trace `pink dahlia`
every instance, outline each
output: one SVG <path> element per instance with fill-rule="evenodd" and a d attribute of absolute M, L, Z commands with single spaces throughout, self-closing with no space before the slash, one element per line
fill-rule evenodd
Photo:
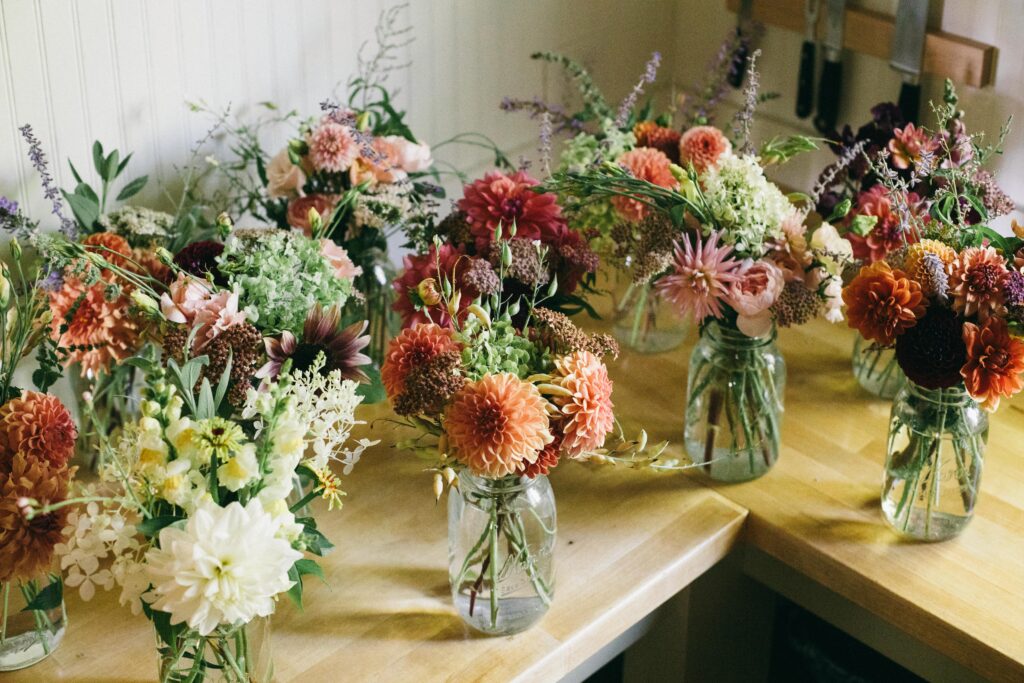
<path fill-rule="evenodd" d="M 328 117 L 324 117 L 319 124 L 310 134 L 307 139 L 307 143 L 309 150 L 308 156 L 315 170 L 325 172 L 340 173 L 348 170 L 358 156 L 359 150 L 358 144 L 348 127 L 332 120 Z"/>
<path fill-rule="evenodd" d="M 402 273 L 392 284 L 397 296 L 391 307 L 401 315 L 404 327 L 410 327 L 421 323 L 434 322 L 446 327 L 451 324 L 447 309 L 439 300 L 426 301 L 420 296 L 421 286 L 426 280 L 436 284 L 442 278 L 450 279 L 461 289 L 463 274 L 469 264 L 462 247 L 454 247 L 448 243 L 441 245 L 440 252 L 433 245 L 426 254 L 404 256 Z M 477 294 L 468 292 L 462 295 L 460 308 L 468 307 Z M 417 303 L 423 304 L 417 309 Z"/>
<path fill-rule="evenodd" d="M 915 234 L 909 230 L 905 230 L 897 213 L 884 187 L 879 184 L 858 195 L 855 209 L 851 212 L 851 216 L 856 215 L 874 216 L 877 220 L 875 225 L 864 237 L 851 232 L 846 236 L 851 244 L 855 258 L 872 262 L 880 260 L 890 252 L 917 240 Z M 907 200 L 911 211 L 916 211 L 921 199 L 916 193 L 909 193 Z"/>
<path fill-rule="evenodd" d="M 570 396 L 555 396 L 553 401 L 564 417 L 562 428 L 562 452 L 571 458 L 581 457 L 603 446 L 607 435 L 614 427 L 613 403 L 611 399 L 613 384 L 608 375 L 607 367 L 597 356 L 588 351 L 579 351 L 554 360 L 555 368 L 553 382 L 570 392 Z"/>
<path fill-rule="evenodd" d="M 722 156 L 731 152 L 731 143 L 718 128 L 711 126 L 695 126 L 686 131 L 682 136 L 679 142 L 680 160 L 683 164 L 691 163 L 698 174 L 703 174 L 707 169 L 717 167 L 718 161 Z"/>
<path fill-rule="evenodd" d="M 465 214 L 465 219 L 475 240 L 477 252 L 484 254 L 493 239 L 495 228 L 501 223 L 507 236 L 512 225 L 516 225 L 516 236 L 528 239 L 539 239 L 546 243 L 552 242 L 564 222 L 556 196 L 550 193 L 537 193 L 531 189 L 540 183 L 522 170 L 509 175 L 498 171 L 491 171 L 482 178 L 464 187 L 464 197 L 458 201 L 458 209 Z"/>
<path fill-rule="evenodd" d="M 1009 271 L 1002 256 L 992 246 L 967 248 L 957 256 L 949 266 L 949 292 L 953 299 L 953 309 L 965 317 L 976 315 L 981 322 L 987 320 L 989 316 L 1000 311 L 1004 304 L 1004 289 L 1009 276 Z"/>
<path fill-rule="evenodd" d="M 657 291 L 676 307 L 683 316 L 690 315 L 698 322 L 709 316 L 722 317 L 721 303 L 728 298 L 731 285 L 741 278 L 737 273 L 740 263 L 731 258 L 732 249 L 727 246 L 718 247 L 719 233 L 713 232 L 704 244 L 699 234 L 692 243 L 688 235 L 684 235 L 682 246 L 676 241 L 674 252 L 674 271 L 656 282 Z"/>
<path fill-rule="evenodd" d="M 634 177 L 665 188 L 675 188 L 679 185 L 671 170 L 671 163 L 668 157 L 662 152 L 656 149 L 644 147 L 640 147 L 626 152 L 618 159 L 618 163 L 626 167 Z M 644 218 L 647 213 L 647 206 L 638 200 L 623 196 L 612 197 L 612 203 L 619 213 L 628 220 L 636 222 Z"/>
<path fill-rule="evenodd" d="M 453 396 L 444 416 L 444 427 L 455 457 L 478 476 L 498 478 L 520 472 L 529 463 L 535 462 L 544 448 L 553 440 L 545 407 L 546 403 L 536 387 L 510 373 L 486 375 L 475 382 L 469 382 Z"/>
<path fill-rule="evenodd" d="M 933 154 L 940 143 L 923 128 L 917 128 L 913 123 L 909 123 L 903 128 L 896 128 L 893 132 L 893 138 L 889 141 L 888 146 L 891 156 L 892 165 L 899 169 L 906 169 L 920 161 L 925 154 Z"/>

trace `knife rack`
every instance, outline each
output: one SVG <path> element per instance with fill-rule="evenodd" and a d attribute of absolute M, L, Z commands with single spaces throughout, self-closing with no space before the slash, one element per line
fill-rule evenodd
<path fill-rule="evenodd" d="M 922 72 L 950 78 L 955 82 L 977 87 L 986 87 L 994 82 L 997 49 L 993 46 L 939 30 L 928 29 L 925 41 Z M 888 60 L 895 22 L 892 16 L 870 10 L 847 6 L 845 12 L 844 49 Z M 805 29 L 804 12 L 805 0 L 753 0 L 751 18 L 766 25 L 776 26 L 803 34 Z M 823 8 L 818 17 L 818 36 L 823 33 L 826 13 Z M 738 12 L 740 0 L 726 0 L 727 9 L 732 12 Z"/>

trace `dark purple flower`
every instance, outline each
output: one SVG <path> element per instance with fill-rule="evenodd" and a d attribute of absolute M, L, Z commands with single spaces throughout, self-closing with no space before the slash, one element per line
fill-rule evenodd
<path fill-rule="evenodd" d="M 220 286 L 227 286 L 227 280 L 218 268 L 217 259 L 224 250 L 223 244 L 209 240 L 203 240 L 191 244 L 185 247 L 175 255 L 173 261 L 180 269 L 196 277 L 206 278 L 208 274 L 212 277 L 214 283 Z"/>

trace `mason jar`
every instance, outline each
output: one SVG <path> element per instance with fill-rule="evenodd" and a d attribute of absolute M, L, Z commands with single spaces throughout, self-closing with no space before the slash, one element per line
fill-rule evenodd
<path fill-rule="evenodd" d="M 765 337 L 748 337 L 738 330 L 713 321 L 705 325 L 690 358 L 685 416 L 685 443 L 688 456 L 715 480 L 729 482 L 745 481 L 762 476 L 775 464 L 780 452 L 780 432 L 783 409 L 786 372 L 784 359 L 775 344 L 776 332 L 774 326 Z"/>
<path fill-rule="evenodd" d="M 18 670 L 35 664 L 49 656 L 61 642 L 66 630 L 66 618 L 63 599 L 63 582 L 58 574 L 44 572 L 30 578 L 17 578 L 7 581 L 0 581 L 0 605 L 2 609 L 0 616 L 0 672 Z"/>
<path fill-rule="evenodd" d="M 464 470 L 449 495 L 448 511 L 449 539 L 449 575 L 453 599 L 460 616 L 475 629 L 490 635 L 507 635 L 525 630 L 539 620 L 549 609 L 554 589 L 554 555 L 557 526 L 555 499 L 548 478 L 542 475 L 532 478 L 515 476 L 493 479 L 476 476 Z"/>
<path fill-rule="evenodd" d="M 893 398 L 906 380 L 905 376 L 896 359 L 894 349 L 881 347 L 865 342 L 860 335 L 856 335 L 853 348 L 852 363 L 853 373 L 859 384 L 863 389 L 874 396 L 888 400 Z"/>
<path fill-rule="evenodd" d="M 643 285 L 631 284 L 616 305 L 614 313 L 613 333 L 617 341 L 623 346 L 643 354 L 655 354 L 672 350 L 680 346 L 685 339 L 688 331 L 688 324 L 658 292 L 649 283 Z"/>

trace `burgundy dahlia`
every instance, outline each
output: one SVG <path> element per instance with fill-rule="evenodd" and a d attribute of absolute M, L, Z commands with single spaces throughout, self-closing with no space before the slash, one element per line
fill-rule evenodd
<path fill-rule="evenodd" d="M 211 275 L 214 283 L 220 286 L 225 286 L 227 282 L 217 265 L 217 259 L 224 250 L 223 244 L 210 240 L 203 240 L 191 244 L 185 247 L 174 256 L 174 262 L 179 268 L 188 273 L 197 277 L 207 278 L 207 274 Z"/>
<path fill-rule="evenodd" d="M 918 323 L 896 338 L 895 353 L 900 367 L 911 381 L 926 389 L 937 389 L 955 386 L 962 382 L 961 370 L 967 360 L 966 349 L 963 339 L 963 322 L 950 308 L 935 305 L 929 306 L 924 316 L 918 319 Z"/>

